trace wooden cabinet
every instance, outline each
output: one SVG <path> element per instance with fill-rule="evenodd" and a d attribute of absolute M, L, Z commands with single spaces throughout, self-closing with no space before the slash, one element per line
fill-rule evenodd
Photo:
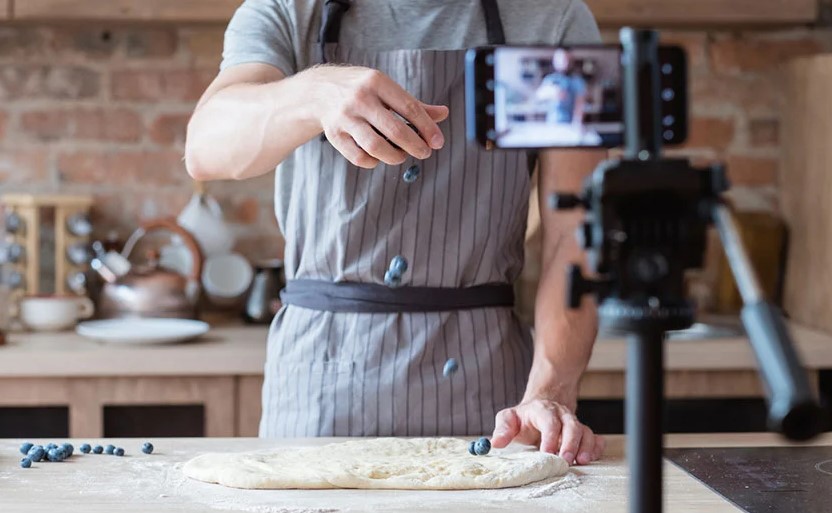
<path fill-rule="evenodd" d="M 14 18 L 23 20 L 36 19 L 54 20 L 59 19 L 162 21 L 202 22 L 227 21 L 243 0 L 0 0 L 0 6 L 5 1 L 14 1 Z"/>
<path fill-rule="evenodd" d="M 766 24 L 771 25 L 798 24 L 812 22 L 818 18 L 818 0 L 585 0 L 601 25 L 612 26 L 631 24 L 641 26 L 660 26 L 678 25 L 693 26 Z"/>
<path fill-rule="evenodd" d="M 760 24 L 771 25 L 804 24 L 818 19 L 818 0 L 586 0 L 601 25 L 609 28 L 627 24 L 662 27 L 669 26 L 756 25 Z M 243 0 L 0 0 L 0 20 L 13 12 L 13 19 L 30 20 L 105 20 L 195 22 L 226 22 Z"/>

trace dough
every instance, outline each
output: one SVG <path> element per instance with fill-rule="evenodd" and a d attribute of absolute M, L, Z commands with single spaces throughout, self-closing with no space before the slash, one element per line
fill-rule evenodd
<path fill-rule="evenodd" d="M 381 489 L 448 490 L 503 488 L 520 486 L 545 479 L 564 475 L 568 469 L 567 463 L 560 457 L 530 449 L 520 450 L 515 449 L 493 450 L 487 456 L 472 456 L 467 451 L 468 441 L 452 438 L 381 438 L 335 443 L 317 447 L 289 448 L 264 452 L 201 455 L 187 462 L 183 469 L 186 476 L 197 480 L 248 489 L 320 489 L 343 488 Z"/>

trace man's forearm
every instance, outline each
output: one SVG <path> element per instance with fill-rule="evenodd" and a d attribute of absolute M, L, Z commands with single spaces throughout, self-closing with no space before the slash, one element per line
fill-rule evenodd
<path fill-rule="evenodd" d="M 569 264 L 581 261 L 581 255 L 571 234 L 562 238 L 548 260 L 544 260 L 542 273 L 538 288 L 535 311 L 535 333 L 534 360 L 525 399 L 542 397 L 556 400 L 574 409 L 577 400 L 578 384 L 589 360 L 597 331 L 597 317 L 595 305 L 591 300 L 585 300 L 581 309 L 571 310 L 566 302 L 567 268 Z"/>

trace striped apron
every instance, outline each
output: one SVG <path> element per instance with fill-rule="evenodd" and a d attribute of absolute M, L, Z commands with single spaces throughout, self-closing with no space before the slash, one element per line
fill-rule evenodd
<path fill-rule="evenodd" d="M 321 37 L 325 60 L 379 69 L 425 103 L 448 105 L 451 117 L 440 125 L 448 142 L 428 159 L 366 170 L 353 166 L 328 143 L 316 138 L 296 150 L 294 173 L 276 173 L 277 186 L 276 205 L 277 219 L 286 238 L 285 261 L 288 285 L 269 334 L 260 435 L 266 437 L 477 435 L 492 431 L 497 411 L 517 404 L 522 398 L 532 358 L 531 332 L 513 315 L 511 287 L 522 269 L 530 187 L 527 156 L 521 152 L 487 152 L 465 138 L 464 51 L 407 50 L 371 52 L 336 44 L 340 10 L 326 9 Z M 495 0 L 482 0 L 491 44 L 504 43 Z M 442 368 L 450 357 L 459 362 L 459 372 L 444 378 Z M 396 284 L 385 278 L 392 265 L 400 268 Z M 344 5 L 341 0 L 326 5 Z"/>

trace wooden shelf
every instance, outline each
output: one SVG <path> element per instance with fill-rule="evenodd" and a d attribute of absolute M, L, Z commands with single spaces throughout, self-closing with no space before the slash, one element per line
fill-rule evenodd
<path fill-rule="evenodd" d="M 139 21 L 188 22 L 226 22 L 241 3 L 241 0 L 0 0 L 0 6 L 3 2 L 14 1 L 14 19 L 25 20 L 116 20 Z"/>
<path fill-rule="evenodd" d="M 819 15 L 817 0 L 585 0 L 602 26 L 617 26 L 629 24 L 640 26 L 695 26 L 726 25 L 768 25 L 807 24 L 816 21 Z"/>
<path fill-rule="evenodd" d="M 602 26 L 613 27 L 629 24 L 641 26 L 732 26 L 810 24 L 818 19 L 818 0 L 586 0 Z M 13 1 L 14 20 L 100 20 L 186 22 L 213 22 L 226 23 L 242 0 L 0 0 L 0 19 L 10 16 Z"/>

